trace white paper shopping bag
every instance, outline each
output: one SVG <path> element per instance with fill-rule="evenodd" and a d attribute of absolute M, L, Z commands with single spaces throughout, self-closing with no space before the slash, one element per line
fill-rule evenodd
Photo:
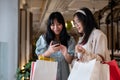
<path fill-rule="evenodd" d="M 90 61 L 85 63 L 79 62 L 76 61 L 72 69 L 68 78 L 68 80 L 90 80 L 90 77 L 94 67 L 96 60 L 95 58 L 94 60 L 92 60 Z"/>
<path fill-rule="evenodd" d="M 104 64 L 99 61 L 96 61 L 94 68 L 92 72 L 90 80 L 110 80 L 110 78 L 109 65 L 108 64 Z"/>
<path fill-rule="evenodd" d="M 47 61 L 42 60 L 38 60 L 33 64 L 35 65 L 33 70 L 35 70 L 31 73 L 32 75 L 32 76 L 31 80 L 56 80 L 57 70 L 57 62 Z"/>

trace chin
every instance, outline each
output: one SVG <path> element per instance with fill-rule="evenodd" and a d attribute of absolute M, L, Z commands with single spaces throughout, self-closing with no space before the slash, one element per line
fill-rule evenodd
<path fill-rule="evenodd" d="M 82 31 L 77 31 L 80 33 L 82 33 Z"/>
<path fill-rule="evenodd" d="M 59 35 L 61 33 L 56 33 L 54 34 Z"/>

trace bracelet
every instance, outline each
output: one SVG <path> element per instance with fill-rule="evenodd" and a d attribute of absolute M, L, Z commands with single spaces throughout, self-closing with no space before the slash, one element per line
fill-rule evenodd
<path fill-rule="evenodd" d="M 98 54 L 97 55 L 103 60 L 101 61 L 105 61 L 104 57 L 102 55 Z"/>

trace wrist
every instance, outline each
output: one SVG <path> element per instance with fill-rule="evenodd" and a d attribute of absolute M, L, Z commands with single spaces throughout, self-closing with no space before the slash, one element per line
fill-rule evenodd
<path fill-rule="evenodd" d="M 62 53 L 64 54 L 62 55 L 67 56 L 68 52 L 66 51 Z"/>
<path fill-rule="evenodd" d="M 50 57 L 51 54 L 52 53 L 47 50 L 44 54 L 41 55 L 45 57 Z"/>

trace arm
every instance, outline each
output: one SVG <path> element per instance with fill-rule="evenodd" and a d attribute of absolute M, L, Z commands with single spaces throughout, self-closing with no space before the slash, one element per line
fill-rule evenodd
<path fill-rule="evenodd" d="M 64 45 L 60 45 L 61 49 L 60 50 L 62 53 L 65 59 L 68 63 L 71 63 L 73 58 L 73 56 L 72 56 L 68 53 L 67 49 Z"/>
<path fill-rule="evenodd" d="M 47 44 L 45 40 L 43 35 L 41 35 L 37 41 L 36 43 L 36 47 L 35 52 L 38 56 L 44 53 L 47 49 Z"/>
<path fill-rule="evenodd" d="M 60 49 L 62 53 L 65 58 L 65 60 L 69 63 L 71 63 L 72 62 L 75 50 L 74 51 L 75 45 L 75 41 L 73 37 L 71 37 L 71 38 L 68 42 L 68 47 L 67 49 L 64 45 L 60 45 L 61 49 Z"/>
<path fill-rule="evenodd" d="M 96 34 L 98 35 L 94 34 L 92 45 L 92 52 L 90 52 L 84 49 L 82 46 L 78 45 L 75 47 L 77 48 L 75 48 L 77 53 L 81 53 L 82 55 L 81 59 L 79 59 L 83 62 L 88 61 L 95 58 L 99 61 L 102 61 L 104 59 L 105 61 L 106 57 L 106 51 L 108 50 L 107 47 L 107 40 L 106 36 L 102 33 L 101 33 Z"/>
<path fill-rule="evenodd" d="M 56 46 L 59 44 L 54 44 L 53 46 L 52 42 L 51 40 L 51 42 L 48 49 L 42 54 L 42 56 L 49 57 L 50 57 L 51 54 L 56 52 L 60 50 L 60 46 Z"/>
<path fill-rule="evenodd" d="M 43 35 L 41 36 L 40 36 L 36 43 L 36 47 L 35 51 L 38 56 L 41 55 L 46 57 L 50 57 L 51 54 L 55 52 L 60 50 L 60 49 L 59 45 L 58 47 L 54 47 L 59 44 L 52 45 L 52 40 L 50 44 L 51 45 L 47 45 L 46 40 L 45 40 Z M 48 48 L 48 46 L 49 46 L 49 47 Z"/>
<path fill-rule="evenodd" d="M 107 38 L 105 34 L 101 33 L 103 34 L 99 34 L 101 35 L 97 36 L 95 42 L 96 40 L 94 47 L 94 53 L 98 55 L 104 59 L 105 61 L 108 57 L 110 60 L 110 56 L 108 52 L 107 42 Z"/>

